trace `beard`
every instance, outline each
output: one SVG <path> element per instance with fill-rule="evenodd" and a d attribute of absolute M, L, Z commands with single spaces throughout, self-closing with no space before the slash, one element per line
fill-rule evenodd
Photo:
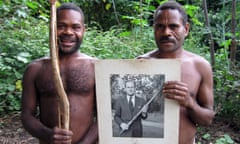
<path fill-rule="evenodd" d="M 76 39 L 75 45 L 69 50 L 68 51 L 64 49 L 66 48 L 62 47 L 61 42 L 61 37 L 58 41 L 59 54 L 62 55 L 69 55 L 74 53 L 79 50 L 82 42 L 82 40 L 78 39 Z"/>

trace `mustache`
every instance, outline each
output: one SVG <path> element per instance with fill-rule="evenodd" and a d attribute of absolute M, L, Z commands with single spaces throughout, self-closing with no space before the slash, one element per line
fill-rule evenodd
<path fill-rule="evenodd" d="M 158 40 L 161 42 L 167 41 L 170 42 L 175 42 L 175 39 L 165 36 L 166 37 L 162 37 Z"/>

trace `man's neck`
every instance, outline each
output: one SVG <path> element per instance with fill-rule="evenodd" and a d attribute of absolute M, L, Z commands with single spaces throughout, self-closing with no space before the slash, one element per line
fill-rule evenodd
<path fill-rule="evenodd" d="M 152 56 L 156 58 L 174 58 L 172 59 L 177 58 L 181 58 L 184 51 L 182 48 L 180 48 L 176 50 L 171 52 L 163 52 L 158 49 L 152 53 Z"/>
<path fill-rule="evenodd" d="M 66 58 L 66 60 L 71 58 L 80 56 L 82 54 L 78 51 L 76 51 L 76 52 L 68 54 L 59 54 L 59 59 L 64 61 Z"/>

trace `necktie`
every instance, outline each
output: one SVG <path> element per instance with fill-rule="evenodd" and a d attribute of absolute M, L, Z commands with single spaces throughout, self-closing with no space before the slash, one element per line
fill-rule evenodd
<path fill-rule="evenodd" d="M 129 101 L 129 107 L 132 114 L 134 110 L 134 108 L 132 100 L 132 96 L 130 96 Z"/>

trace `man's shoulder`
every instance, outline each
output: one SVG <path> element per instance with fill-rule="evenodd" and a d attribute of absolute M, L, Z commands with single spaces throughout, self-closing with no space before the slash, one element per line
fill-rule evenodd
<path fill-rule="evenodd" d="M 184 52 L 188 55 L 186 56 L 184 61 L 193 63 L 194 66 L 200 71 L 204 70 L 205 68 L 205 70 L 209 69 L 209 70 L 211 69 L 211 65 L 208 60 L 204 58 L 204 57 L 194 53 L 188 51 Z"/>
<path fill-rule="evenodd" d="M 87 59 L 97 59 L 95 58 L 94 57 L 82 52 L 78 52 L 77 55 L 78 58 Z"/>
<path fill-rule="evenodd" d="M 126 99 L 127 99 L 126 95 L 121 95 L 123 96 L 119 96 L 116 100 L 117 102 L 121 103 Z"/>
<path fill-rule="evenodd" d="M 73 56 L 69 58 L 68 66 L 72 68 L 79 68 L 83 66 L 86 68 L 90 66 L 91 67 L 93 67 L 96 60 L 96 58 L 90 56 L 83 53 L 79 53 L 75 55 L 73 55 Z"/>
<path fill-rule="evenodd" d="M 185 51 L 185 55 L 186 57 L 184 58 L 189 59 L 192 61 L 197 64 L 198 63 L 209 63 L 204 57 L 195 53 L 189 51 Z"/>
<path fill-rule="evenodd" d="M 48 57 L 41 57 L 43 58 L 36 59 L 29 63 L 28 66 L 29 67 L 39 66 L 46 62 L 49 62 L 50 60 L 50 58 Z"/>
<path fill-rule="evenodd" d="M 43 58 L 36 59 L 31 62 L 26 66 L 25 73 L 32 73 L 30 74 L 36 73 L 40 70 L 44 63 L 48 62 L 49 64 L 50 58 L 48 57 L 41 57 Z"/>
<path fill-rule="evenodd" d="M 152 50 L 152 51 L 146 53 L 138 56 L 137 59 L 149 59 L 155 57 L 153 56 L 156 52 L 156 50 Z"/>
<path fill-rule="evenodd" d="M 90 56 L 84 53 L 80 53 L 76 58 L 78 60 L 80 60 L 88 62 L 93 63 L 98 60 L 97 58 Z"/>

